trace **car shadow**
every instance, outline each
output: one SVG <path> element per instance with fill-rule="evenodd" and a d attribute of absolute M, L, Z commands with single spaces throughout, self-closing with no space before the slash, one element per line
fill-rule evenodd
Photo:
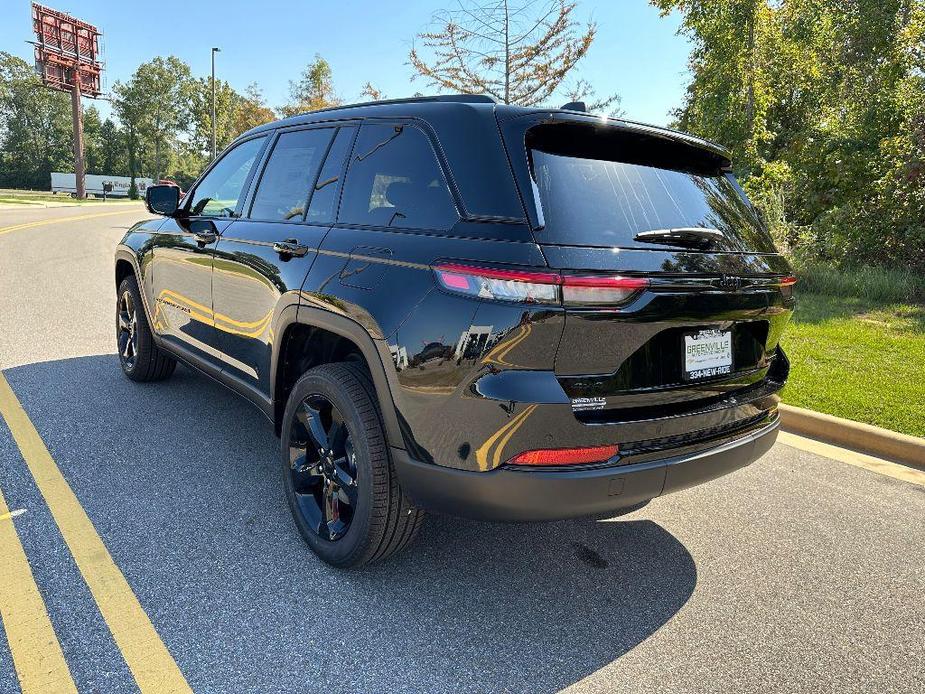
<path fill-rule="evenodd" d="M 273 429 L 258 411 L 216 383 L 183 367 L 164 383 L 135 384 L 122 377 L 115 356 L 103 355 L 20 366 L 3 372 L 194 690 L 223 691 L 554 691 L 578 681 L 625 654 L 671 619 L 689 599 L 697 582 L 696 565 L 684 545 L 640 510 L 623 520 L 514 524 L 485 523 L 430 516 L 416 544 L 406 553 L 359 571 L 336 571 L 318 561 L 299 538 L 284 501 Z"/>

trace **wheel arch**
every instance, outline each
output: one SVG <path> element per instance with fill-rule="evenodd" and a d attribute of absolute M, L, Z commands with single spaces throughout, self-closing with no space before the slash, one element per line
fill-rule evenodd
<path fill-rule="evenodd" d="M 115 251 L 114 276 L 115 282 L 115 288 L 117 292 L 120 284 L 128 275 L 134 275 L 138 285 L 144 311 L 149 324 L 152 322 L 152 312 L 148 303 L 149 297 L 146 291 L 144 280 L 135 251 L 130 247 L 120 244 Z M 159 336 L 153 330 L 155 342 L 159 344 Z"/>
<path fill-rule="evenodd" d="M 394 368 L 389 372 L 392 361 L 387 345 L 382 341 L 374 340 L 360 324 L 350 318 L 319 308 L 302 305 L 288 307 L 280 313 L 274 332 L 281 337 L 275 342 L 271 359 L 271 395 L 275 433 L 279 436 L 286 403 L 292 384 L 310 367 L 340 361 L 357 361 L 367 369 L 373 382 L 389 446 L 404 448 L 397 412 L 392 395 L 395 379 Z"/>
<path fill-rule="evenodd" d="M 137 280 L 137 274 L 135 270 L 135 267 L 132 262 L 124 257 L 117 256 L 115 264 L 115 284 L 117 289 L 125 278 L 130 275 L 135 275 Z"/>

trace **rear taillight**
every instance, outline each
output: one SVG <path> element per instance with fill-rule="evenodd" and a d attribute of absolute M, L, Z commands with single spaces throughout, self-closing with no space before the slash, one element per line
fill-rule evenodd
<path fill-rule="evenodd" d="M 778 284 L 784 297 L 789 299 L 793 296 L 794 286 L 798 281 L 796 277 L 791 275 L 792 276 L 785 276 L 779 280 Z"/>
<path fill-rule="evenodd" d="M 562 282 L 563 303 L 568 304 L 605 305 L 616 305 L 624 303 L 635 294 L 649 285 L 649 279 L 634 277 L 578 276 L 563 275 Z"/>
<path fill-rule="evenodd" d="M 527 272 L 447 264 L 433 268 L 441 285 L 447 290 L 481 298 L 528 303 L 556 304 L 559 300 L 558 285 L 559 275 L 553 273 Z"/>
<path fill-rule="evenodd" d="M 446 290 L 481 298 L 528 303 L 598 306 L 615 306 L 624 304 L 638 292 L 649 285 L 648 278 L 598 275 L 571 275 L 552 272 L 540 272 L 487 268 L 454 264 L 443 264 L 433 267 L 440 285 Z"/>
<path fill-rule="evenodd" d="M 592 447 L 530 450 L 519 454 L 507 461 L 508 464 L 517 465 L 542 466 L 554 466 L 597 463 L 605 462 L 619 453 L 619 445 L 608 445 Z"/>

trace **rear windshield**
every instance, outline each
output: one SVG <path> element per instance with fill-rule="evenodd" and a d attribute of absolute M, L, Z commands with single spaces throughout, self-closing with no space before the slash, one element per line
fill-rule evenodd
<path fill-rule="evenodd" d="M 646 147 L 630 146 L 613 148 L 611 141 L 597 153 L 586 141 L 577 153 L 568 152 L 569 146 L 530 149 L 534 177 L 544 225 L 536 238 L 542 243 L 606 247 L 656 248 L 670 246 L 691 248 L 691 244 L 673 243 L 669 237 L 656 242 L 636 239 L 637 235 L 645 232 L 698 228 L 718 230 L 723 236 L 715 235 L 709 250 L 764 252 L 774 252 L 773 244 L 761 220 L 732 175 L 704 158 L 694 162 L 680 147 L 673 158 L 663 145 L 651 163 L 646 160 Z M 621 149 L 625 150 L 626 156 L 620 157 Z"/>

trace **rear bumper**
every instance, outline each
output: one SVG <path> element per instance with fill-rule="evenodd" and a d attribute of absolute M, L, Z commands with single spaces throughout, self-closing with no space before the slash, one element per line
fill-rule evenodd
<path fill-rule="evenodd" d="M 779 421 L 775 414 L 773 421 L 759 429 L 734 440 L 695 452 L 633 464 L 578 470 L 526 470 L 504 467 L 486 472 L 473 472 L 413 461 L 404 450 L 393 449 L 393 458 L 401 487 L 416 505 L 437 512 L 484 520 L 527 521 L 551 520 L 607 514 L 670 492 L 678 491 L 716 478 L 748 465 L 768 451 L 776 441 Z"/>

